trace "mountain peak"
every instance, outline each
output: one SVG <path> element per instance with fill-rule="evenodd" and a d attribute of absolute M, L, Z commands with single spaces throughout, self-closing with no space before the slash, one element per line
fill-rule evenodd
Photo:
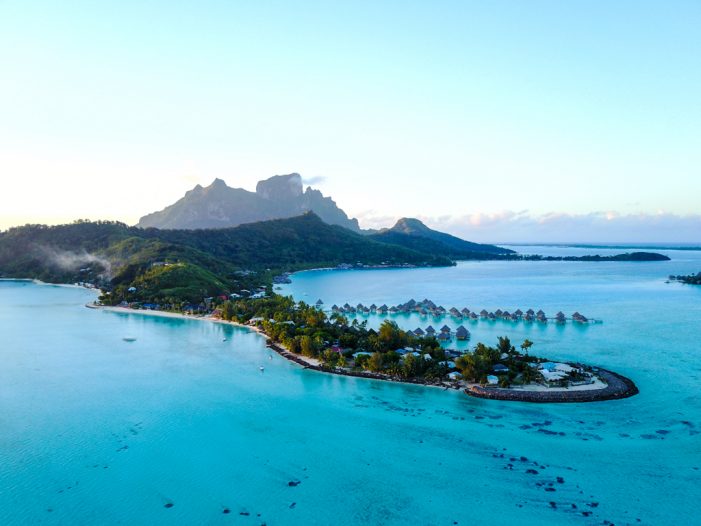
<path fill-rule="evenodd" d="M 208 188 L 216 189 L 229 188 L 224 180 L 219 178 L 215 178 Z"/>
<path fill-rule="evenodd" d="M 410 234 L 420 232 L 429 232 L 432 230 L 418 219 L 414 218 L 409 218 L 405 217 L 399 219 L 396 223 L 390 230 Z"/>
<path fill-rule="evenodd" d="M 141 218 L 137 226 L 144 228 L 153 227 L 163 229 L 195 229 L 231 227 L 246 223 L 298 216 L 307 211 L 313 211 L 323 222 L 342 226 L 356 232 L 360 231 L 357 220 L 349 218 L 330 197 L 324 197 L 318 190 L 303 191 L 302 176 L 296 172 L 284 175 L 277 175 L 258 182 L 255 193 L 239 188 L 231 188 L 221 179 L 217 178 L 208 186 L 204 188 L 198 185 L 175 203 L 160 211 L 149 214 Z"/>
<path fill-rule="evenodd" d="M 277 175 L 257 183 L 256 188 L 256 193 L 265 199 L 272 200 L 284 200 L 297 198 L 303 194 L 303 188 L 302 179 L 299 173 L 292 173 L 284 175 Z"/>

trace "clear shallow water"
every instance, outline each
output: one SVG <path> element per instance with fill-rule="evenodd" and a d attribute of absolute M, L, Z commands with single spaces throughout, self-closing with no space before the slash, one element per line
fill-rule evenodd
<path fill-rule="evenodd" d="M 533 351 L 562 359 L 579 359 L 606 366 L 632 377 L 642 390 L 640 396 L 616 402 L 547 406 L 475 400 L 455 392 L 326 375 L 302 369 L 268 352 L 257 335 L 222 324 L 94 311 L 82 306 L 94 297 L 85 290 L 0 281 L 0 524 L 377 524 L 468 524 L 477 521 L 507 524 L 670 524 L 693 518 L 701 491 L 701 351 L 696 347 L 701 327 L 701 289 L 663 283 L 667 275 L 701 270 L 701 253 L 684 252 L 667 264 L 485 262 L 444 269 L 301 273 L 286 290 L 302 300 L 343 303 L 391 303 L 428 297 L 447 306 L 578 311 L 605 321 L 592 327 L 530 327 L 502 322 L 469 324 L 474 342 L 506 334 L 518 341 L 526 336 L 536 342 Z M 396 318 L 411 329 L 427 321 Z"/>

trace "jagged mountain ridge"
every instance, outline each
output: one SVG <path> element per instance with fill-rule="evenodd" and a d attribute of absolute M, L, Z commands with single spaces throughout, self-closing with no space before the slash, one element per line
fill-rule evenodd
<path fill-rule="evenodd" d="M 304 190 L 301 176 L 296 173 L 279 175 L 258 182 L 255 192 L 229 187 L 222 179 L 215 179 L 209 187 L 196 186 L 175 203 L 160 211 L 143 216 L 137 224 L 140 228 L 179 229 L 197 229 L 228 228 L 242 224 L 297 216 L 309 211 L 313 212 L 328 224 L 341 226 L 355 232 L 360 232 L 358 221 L 347 216 L 330 197 L 324 197 L 321 192 L 310 187 Z"/>

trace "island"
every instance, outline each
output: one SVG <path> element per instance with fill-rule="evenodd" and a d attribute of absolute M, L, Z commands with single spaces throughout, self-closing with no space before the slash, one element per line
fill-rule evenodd
<path fill-rule="evenodd" d="M 275 293 L 251 298 L 215 301 L 206 319 L 249 327 L 264 336 L 268 347 L 283 357 L 308 369 L 326 373 L 396 382 L 401 382 L 459 390 L 473 397 L 526 402 L 574 402 L 597 401 L 624 398 L 637 394 L 638 390 L 632 381 L 613 372 L 579 363 L 557 362 L 530 354 L 533 342 L 525 340 L 516 348 L 508 337 L 499 337 L 495 346 L 479 343 L 471 350 L 451 350 L 434 335 L 403 330 L 393 320 L 385 319 L 377 330 L 367 327 L 367 320 L 350 319 L 338 311 L 326 314 L 322 301 L 313 306 Z M 154 306 L 133 304 L 118 309 L 154 310 Z M 441 335 L 451 334 L 451 330 L 446 326 L 441 329 Z M 469 331 L 460 335 L 457 329 L 456 338 L 469 338 Z M 101 307 L 99 300 L 93 307 Z"/>
<path fill-rule="evenodd" d="M 686 275 L 670 275 L 669 278 L 670 281 L 677 281 L 681 283 L 693 285 L 701 285 L 701 272 L 696 274 Z"/>

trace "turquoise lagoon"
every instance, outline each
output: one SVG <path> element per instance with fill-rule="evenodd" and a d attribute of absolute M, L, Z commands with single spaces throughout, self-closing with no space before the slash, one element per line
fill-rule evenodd
<path fill-rule="evenodd" d="M 477 400 L 453 391 L 327 375 L 299 368 L 267 350 L 257 334 L 225 324 L 85 309 L 95 295 L 86 289 L 0 281 L 0 524 L 389 524 L 464 525 L 479 521 L 494 524 L 658 524 L 695 523 L 701 490 L 701 350 L 701 288 L 665 282 L 666 275 L 701 271 L 701 252 L 671 251 L 671 263 L 496 262 L 464 263 L 449 269 L 304 272 L 282 291 L 308 301 L 390 304 L 427 297 L 448 307 L 564 310 L 604 320 L 602 324 L 580 327 L 498 322 L 468 323 L 473 343 L 507 335 L 517 342 L 526 337 L 536 342 L 532 352 L 558 359 L 575 359 L 611 368 L 633 378 L 642 392 L 627 400 L 588 404 L 536 405 Z M 433 320 L 399 316 L 392 318 L 406 328 L 436 324 Z M 580 249 L 527 248 L 523 251 L 569 253 Z M 379 324 L 382 318 L 371 316 L 368 324 Z"/>

